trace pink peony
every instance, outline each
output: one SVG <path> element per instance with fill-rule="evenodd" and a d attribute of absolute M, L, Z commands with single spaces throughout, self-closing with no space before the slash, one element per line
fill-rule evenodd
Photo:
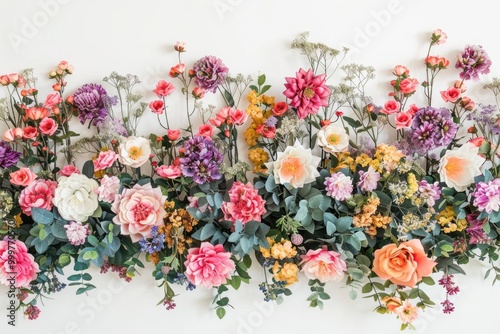
<path fill-rule="evenodd" d="M 125 235 L 129 235 L 133 242 L 137 242 L 143 238 L 147 238 L 151 236 L 151 228 L 154 226 L 163 226 L 163 217 L 166 213 L 163 206 L 166 198 L 163 196 L 160 188 L 153 188 L 149 183 L 142 186 L 137 184 L 132 188 L 128 189 L 124 189 L 122 193 L 117 196 L 112 206 L 112 211 L 117 215 L 113 218 L 113 222 L 121 227 L 121 233 Z"/>
<path fill-rule="evenodd" d="M 306 118 L 309 114 L 316 114 L 321 106 L 328 106 L 328 97 L 331 92 L 330 88 L 326 85 L 326 76 L 323 74 L 315 76 L 312 70 L 310 68 L 307 72 L 300 68 L 295 77 L 296 78 L 290 77 L 285 78 L 286 81 L 285 85 L 286 89 L 283 93 L 287 98 L 291 99 L 290 105 L 297 108 L 298 117 L 302 119 Z"/>
<path fill-rule="evenodd" d="M 58 174 L 63 175 L 61 176 L 66 176 L 66 177 L 71 175 L 72 174 L 76 173 L 77 174 L 81 174 L 80 170 L 73 165 L 66 165 L 60 170 Z"/>
<path fill-rule="evenodd" d="M 40 179 L 38 180 L 34 180 L 32 183 L 22 190 L 19 196 L 19 202 L 22 210 L 25 215 L 31 216 L 31 208 L 35 207 L 44 209 L 51 210 L 53 206 L 52 200 L 55 194 L 55 190 L 57 187 L 57 182 L 49 180 Z"/>
<path fill-rule="evenodd" d="M 12 285 L 17 288 L 25 287 L 29 287 L 31 281 L 37 278 L 37 273 L 40 272 L 38 265 L 34 260 L 33 255 L 29 254 L 26 245 L 20 240 L 11 239 L 11 238 L 7 236 L 2 240 L 0 240 L 0 283 L 8 286 Z"/>
<path fill-rule="evenodd" d="M 98 200 L 110 203 L 114 203 L 115 199 L 119 192 L 120 184 L 120 180 L 115 176 L 110 177 L 106 175 L 100 180 L 100 186 L 97 188 Z"/>
<path fill-rule="evenodd" d="M 153 92 L 160 98 L 170 95 L 175 89 L 175 88 L 172 84 L 167 82 L 163 80 L 161 80 L 157 83 L 155 91 L 154 89 Z"/>
<path fill-rule="evenodd" d="M 261 216 L 266 212 L 265 207 L 265 202 L 251 183 L 244 184 L 239 181 L 234 183 L 229 191 L 230 202 L 224 202 L 222 206 L 222 210 L 224 213 L 224 219 L 234 222 L 239 221 L 244 224 L 250 221 L 261 221 Z"/>
<path fill-rule="evenodd" d="M 377 183 L 380 179 L 381 178 L 380 173 L 375 170 L 372 166 L 369 166 L 368 170 L 366 172 L 361 170 L 360 172 L 359 170 L 360 179 L 358 183 L 357 184 L 360 188 L 363 191 L 367 192 L 375 190 L 377 187 Z"/>
<path fill-rule="evenodd" d="M 185 275 L 190 282 L 195 285 L 201 285 L 210 288 L 219 286 L 225 283 L 227 279 L 231 277 L 231 273 L 235 270 L 235 265 L 231 258 L 231 253 L 225 251 L 223 246 L 221 244 L 213 245 L 208 242 L 203 242 L 199 248 L 191 248 L 184 264 L 186 268 Z"/>
<path fill-rule="evenodd" d="M 340 281 L 344 276 L 344 272 L 348 269 L 345 261 L 341 259 L 341 255 L 334 251 L 328 251 L 326 247 L 325 248 L 314 250 L 309 250 L 305 255 L 301 255 L 302 261 L 302 272 L 310 279 L 318 279 L 320 282 L 325 283 L 329 281 Z"/>
<path fill-rule="evenodd" d="M 37 175 L 28 168 L 24 167 L 14 172 L 10 173 L 10 182 L 13 184 L 21 186 L 27 186 L 36 179 Z"/>
<path fill-rule="evenodd" d="M 112 166 L 114 162 L 118 159 L 118 154 L 113 151 L 109 150 L 107 151 L 101 151 L 98 156 L 93 162 L 94 166 L 94 170 L 97 171 L 103 170 Z"/>
<path fill-rule="evenodd" d="M 166 166 L 168 165 L 162 165 L 156 169 L 157 174 L 162 178 L 173 179 L 180 177 L 182 175 L 182 171 L 179 165 L 172 165 Z"/>

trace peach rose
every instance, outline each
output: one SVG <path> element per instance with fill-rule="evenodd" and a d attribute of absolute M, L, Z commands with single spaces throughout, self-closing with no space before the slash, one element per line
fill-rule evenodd
<path fill-rule="evenodd" d="M 246 112 L 239 109 L 231 109 L 229 113 L 229 115 L 231 123 L 235 124 L 236 125 L 241 125 L 245 123 L 248 117 L 248 115 Z"/>
<path fill-rule="evenodd" d="M 428 258 L 423 248 L 421 241 L 417 239 L 403 242 L 399 245 L 393 244 L 389 244 L 375 251 L 372 270 L 380 278 L 384 280 L 389 280 L 394 284 L 412 288 L 425 276 L 431 275 L 433 269 L 437 263 Z"/>
<path fill-rule="evenodd" d="M 397 308 L 401 306 L 402 304 L 402 302 L 400 298 L 393 296 L 386 296 L 382 298 L 382 302 L 385 303 L 386 308 L 391 312 L 395 312 Z"/>
<path fill-rule="evenodd" d="M 449 87 L 446 91 L 442 91 L 440 92 L 441 96 L 445 102 L 449 102 L 454 103 L 459 99 L 461 92 L 462 91 L 458 88 L 451 86 L 453 87 Z"/>
<path fill-rule="evenodd" d="M 414 78 L 406 78 L 402 80 L 399 85 L 399 90 L 405 94 L 411 94 L 415 92 L 417 88 L 418 84 L 418 80 Z"/>
<path fill-rule="evenodd" d="M 180 177 L 182 175 L 182 171 L 180 167 L 175 165 L 162 165 L 156 169 L 157 174 L 162 178 L 173 179 Z"/>
<path fill-rule="evenodd" d="M 409 71 L 408 68 L 402 65 L 398 65 L 394 67 L 393 74 L 397 76 L 409 75 Z"/>
<path fill-rule="evenodd" d="M 54 119 L 48 117 L 44 117 L 46 118 L 43 118 L 39 125 L 39 128 L 41 133 L 46 135 L 51 136 L 55 133 L 58 128 L 58 126 Z"/>
<path fill-rule="evenodd" d="M 28 119 L 36 121 L 37 120 L 42 119 L 48 116 L 50 111 L 46 108 L 40 107 L 32 107 L 25 110 L 26 114 L 24 117 L 25 120 Z"/>
<path fill-rule="evenodd" d="M 6 131 L 5 131 L 1 139 L 7 142 L 12 142 L 18 139 L 22 138 L 23 134 L 23 130 L 20 128 L 13 128 Z"/>
<path fill-rule="evenodd" d="M 10 176 L 10 182 L 13 184 L 21 186 L 27 186 L 36 179 L 37 175 L 28 168 L 27 167 L 23 167 L 16 171 L 11 173 Z"/>
<path fill-rule="evenodd" d="M 343 279 L 344 273 L 347 269 L 347 265 L 338 252 L 330 251 L 325 247 L 324 248 L 313 250 L 309 250 L 305 255 L 301 255 L 302 260 L 301 265 L 303 263 L 302 270 L 308 279 L 318 279 L 320 282 L 325 283 L 329 281 L 339 281 Z"/>
<path fill-rule="evenodd" d="M 204 124 L 199 127 L 198 133 L 196 133 L 196 135 L 203 136 L 209 138 L 211 138 L 213 135 L 213 127 L 209 124 Z"/>
<path fill-rule="evenodd" d="M 180 130 L 174 129 L 168 129 L 167 132 L 167 136 L 169 140 L 174 141 L 179 139 L 181 135 L 181 134 Z"/>
<path fill-rule="evenodd" d="M 54 107 L 58 105 L 58 104 L 62 102 L 62 99 L 59 93 L 58 92 L 54 92 L 54 93 L 48 95 L 45 101 L 44 107 L 49 108 L 49 109 Z"/>

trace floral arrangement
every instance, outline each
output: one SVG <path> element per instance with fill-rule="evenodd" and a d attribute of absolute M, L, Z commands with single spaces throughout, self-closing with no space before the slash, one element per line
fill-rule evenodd
<path fill-rule="evenodd" d="M 41 300 L 69 286 L 79 295 L 94 289 L 90 267 L 100 268 L 100 273 L 113 272 L 130 282 L 138 271 L 149 270 L 164 292 L 159 303 L 169 310 L 176 308 L 178 284 L 191 291 L 199 286 L 216 290 L 213 306 L 218 317 L 223 318 L 230 304 L 225 292 L 250 282 L 249 268 L 260 265 L 264 275 L 258 286 L 265 301 L 282 303 L 291 293 L 290 286 L 307 279 L 311 292 L 308 305 L 321 308 L 330 297 L 325 291 L 325 284 L 346 284 L 354 300 L 360 293 L 374 300 L 378 314 L 391 314 L 401 321 L 401 329 L 411 328 L 420 311 L 436 304 L 425 292 L 425 286 L 435 284 L 433 277 L 440 272 L 438 283 L 446 290 L 446 299 L 438 301 L 444 313 L 454 312 L 452 297 L 460 291 L 453 279 L 472 258 L 490 262 L 494 281 L 500 278 L 498 224 L 500 220 L 499 142 L 500 127 L 498 106 L 476 102 L 466 96 L 466 84 L 489 72 L 491 61 L 482 46 L 467 45 L 454 63 L 457 81 L 435 93 L 438 73 L 450 68 L 450 60 L 430 53 L 446 42 L 447 36 L 441 29 L 431 33 L 427 56 L 423 60 L 425 79 L 412 77 L 407 66 L 397 65 L 393 71 L 394 78 L 387 86 L 388 100 L 377 104 L 367 93 L 367 84 L 374 79 L 375 68 L 357 64 L 342 64 L 348 51 L 308 41 L 308 34 L 299 35 L 291 45 L 308 59 L 308 66 L 285 78 L 283 95 L 272 96 L 264 74 L 254 80 L 241 74 L 232 77 L 220 58 L 206 55 L 188 67 L 182 60 L 186 45 L 179 42 L 173 47 L 179 59 L 169 72 L 169 80 L 160 80 L 151 90 L 158 98 L 147 102 L 137 91 L 138 77 L 113 72 L 100 83 L 89 83 L 70 91 L 67 84 L 75 68 L 63 60 L 49 74 L 53 91 L 46 96 L 38 91 L 32 69 L 0 77 L 8 96 L 0 101 L 0 118 L 7 126 L 0 143 L 0 234 L 0 283 L 7 285 L 18 306 L 30 320 L 39 317 Z M 179 91 L 185 100 L 185 127 L 172 127 L 168 109 L 169 97 Z M 154 113 L 163 133 L 140 134 L 140 122 L 144 113 Z M 206 94 L 220 94 L 221 106 L 203 104 Z M 499 79 L 485 85 L 496 100 L 500 92 Z M 84 137 L 75 132 L 78 126 L 86 126 L 94 132 Z M 423 90 L 425 101 L 413 101 L 419 88 Z"/>

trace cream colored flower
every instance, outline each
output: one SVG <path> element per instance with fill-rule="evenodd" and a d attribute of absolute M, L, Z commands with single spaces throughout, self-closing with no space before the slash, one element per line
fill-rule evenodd
<path fill-rule="evenodd" d="M 137 137 L 131 136 L 126 138 L 120 143 L 119 150 L 119 160 L 122 164 L 136 168 L 141 166 L 148 161 L 151 153 L 151 149 L 150 144 L 148 139 L 141 137 Z"/>
<path fill-rule="evenodd" d="M 96 181 L 82 174 L 73 173 L 68 177 L 63 176 L 59 178 L 53 201 L 53 203 L 57 208 L 61 217 L 69 221 L 72 220 L 81 222 L 85 222 L 96 210 L 98 207 L 98 199 L 97 190 L 99 186 Z"/>
<path fill-rule="evenodd" d="M 349 142 L 349 137 L 344 128 L 340 126 L 334 124 L 330 124 L 320 129 L 317 134 L 317 141 L 318 145 L 322 147 L 324 151 L 331 153 L 343 152 L 347 150 Z"/>
<path fill-rule="evenodd" d="M 469 143 L 464 143 L 460 148 L 446 152 L 446 154 L 441 158 L 438 171 L 440 175 L 441 181 L 445 182 L 448 187 L 452 187 L 457 191 L 465 191 L 469 185 L 473 183 L 475 177 L 481 175 L 480 167 L 485 161 L 485 159 L 478 155 L 479 148 Z"/>

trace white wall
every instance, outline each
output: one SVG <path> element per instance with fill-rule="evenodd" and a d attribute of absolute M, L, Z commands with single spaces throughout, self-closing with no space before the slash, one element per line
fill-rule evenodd
<path fill-rule="evenodd" d="M 497 13 L 490 1 L 380 0 L 279 1 L 271 0 L 100 1 L 92 0 L 83 1 L 69 0 L 11 1 L 1 0 L 0 74 L 15 72 L 32 66 L 40 79 L 39 90 L 47 92 L 50 87 L 44 75 L 61 60 L 66 60 L 75 66 L 75 73 L 69 77 L 68 91 L 88 82 L 98 82 L 112 71 L 136 74 L 143 80 L 141 91 L 149 100 L 153 98 L 151 91 L 158 79 L 168 79 L 168 71 L 177 61 L 171 46 L 177 41 L 186 42 L 185 64 L 190 64 L 203 56 L 211 54 L 221 58 L 233 74 L 242 73 L 254 76 L 264 72 L 273 86 L 270 93 L 277 95 L 283 91 L 284 76 L 294 76 L 298 68 L 307 66 L 306 60 L 288 46 L 298 33 L 310 31 L 310 39 L 336 47 L 349 46 L 353 48 L 349 61 L 376 66 L 378 79 L 370 86 L 377 103 L 382 104 L 390 88 L 388 84 L 393 66 L 399 64 L 407 65 L 414 75 L 421 78 L 429 34 L 438 27 L 448 34 L 448 41 L 433 52 L 449 58 L 453 65 L 456 56 L 466 44 L 481 44 L 493 60 L 492 73 L 471 86 L 469 95 L 475 97 L 477 102 L 492 103 L 491 96 L 479 88 L 500 73 L 500 45 L 498 41 Z M 252 271 L 253 283 L 230 295 L 235 309 L 229 311 L 225 319 L 219 321 L 210 308 L 211 292 L 200 288 L 192 292 L 177 290 L 181 294 L 177 299 L 177 310 L 165 311 L 162 306 L 154 306 L 163 296 L 147 269 L 142 271 L 142 276 L 123 286 L 114 274 L 104 275 L 94 272 L 97 288 L 86 297 L 74 295 L 74 290 L 68 289 L 45 301 L 40 318 L 31 322 L 19 315 L 16 328 L 8 327 L 6 288 L 0 286 L 0 332 L 5 333 L 103 333 L 115 330 L 130 333 L 132 329 L 143 332 L 266 333 L 372 332 L 399 333 L 399 321 L 389 315 L 382 316 L 371 312 L 375 306 L 372 300 L 359 299 L 353 302 L 347 296 L 348 290 L 340 284 L 328 286 L 333 300 L 326 302 L 324 311 L 308 308 L 306 299 L 309 293 L 305 278 L 292 289 L 295 293 L 279 306 L 264 303 L 257 286 L 264 276 L 256 268 Z M 451 300 L 457 305 L 453 315 L 442 314 L 439 306 L 424 313 L 416 323 L 418 333 L 462 332 L 466 329 L 478 332 L 491 332 L 497 328 L 497 301 L 500 296 L 500 285 L 491 286 L 491 278 L 483 281 L 486 265 L 474 263 L 465 267 L 469 275 L 455 277 L 462 291 Z M 439 80 L 444 89 L 455 80 L 457 73 L 452 69 Z M 437 303 L 444 297 L 443 290 L 437 287 L 428 291 Z M 176 113 L 176 104 L 180 104 L 179 93 L 169 109 Z M 143 133 L 152 132 L 149 126 Z"/>

